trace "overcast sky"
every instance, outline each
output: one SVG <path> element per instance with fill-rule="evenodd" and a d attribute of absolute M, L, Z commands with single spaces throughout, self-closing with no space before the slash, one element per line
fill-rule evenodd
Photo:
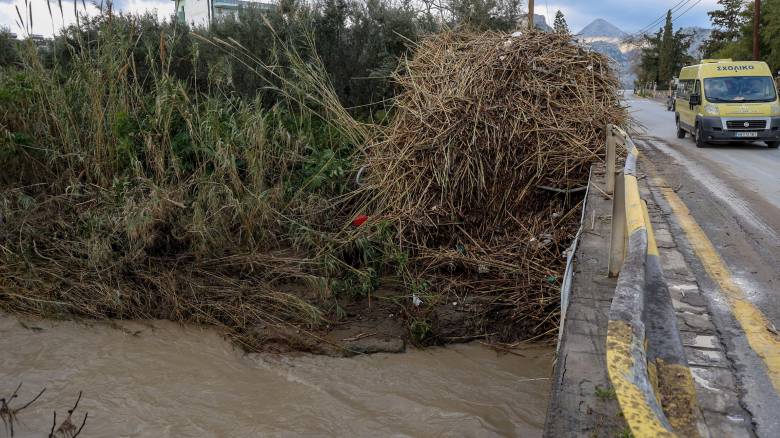
<path fill-rule="evenodd" d="M 717 0 L 657 0 L 651 1 L 639 0 L 535 0 L 536 8 L 536 13 L 546 15 L 548 24 L 552 24 L 556 10 L 561 10 L 564 14 L 572 32 L 577 32 L 595 19 L 603 18 L 625 31 L 631 33 L 635 32 L 651 24 L 655 20 L 664 16 L 667 10 L 679 8 L 674 15 L 680 15 L 679 19 L 675 19 L 675 27 L 699 26 L 704 27 L 709 27 L 707 11 L 715 9 Z M 655 31 L 663 25 L 659 20 L 658 25 L 653 26 Z"/>
<path fill-rule="evenodd" d="M 682 3 L 683 7 L 679 9 L 678 14 L 685 13 L 675 22 L 675 26 L 709 26 L 707 11 L 714 9 L 715 0 L 676 0 L 544 0 L 536 0 L 536 12 L 546 16 L 550 25 L 556 12 L 559 8 L 564 14 L 572 31 L 576 32 L 596 18 L 606 19 L 627 32 L 634 32 L 648 25 L 663 15 L 665 11 Z M 69 24 L 74 21 L 73 0 L 63 0 L 64 21 L 60 16 L 56 0 L 50 0 L 55 19 L 53 24 L 49 16 L 46 0 L 31 0 L 33 7 L 33 33 L 50 35 L 64 23 Z M 161 17 L 167 17 L 173 12 L 174 4 L 173 0 L 115 0 L 115 9 L 132 12 L 155 11 Z M 17 25 L 15 4 L 23 11 L 24 0 L 0 0 L 0 26 L 6 27 L 17 33 L 21 33 Z M 87 0 L 87 12 L 93 14 L 98 10 Z M 78 0 L 79 11 L 83 10 L 80 0 Z M 660 27 L 660 23 L 653 28 Z"/>

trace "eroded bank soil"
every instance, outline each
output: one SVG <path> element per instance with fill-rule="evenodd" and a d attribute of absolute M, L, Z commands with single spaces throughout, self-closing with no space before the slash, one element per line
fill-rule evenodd
<path fill-rule="evenodd" d="M 246 333 L 235 338 L 248 351 L 284 353 L 300 351 L 331 356 L 347 356 L 382 352 L 401 353 L 409 346 L 421 347 L 482 340 L 492 344 L 505 339 L 515 341 L 532 338 L 543 342 L 548 336 L 530 321 L 517 321 L 512 318 L 511 306 L 504 309 L 495 305 L 495 298 L 465 297 L 436 297 L 436 302 L 424 302 L 431 297 L 411 297 L 393 289 L 380 289 L 370 297 L 343 304 L 341 319 L 332 321 L 318 329 L 310 329 L 284 324 L 266 324 L 255 327 Z"/>

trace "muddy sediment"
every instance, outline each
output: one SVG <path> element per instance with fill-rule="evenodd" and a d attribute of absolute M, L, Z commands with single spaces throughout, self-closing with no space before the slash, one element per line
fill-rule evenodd
<path fill-rule="evenodd" d="M 17 436 L 44 436 L 50 428 L 52 410 L 71 404 L 78 391 L 85 392 L 78 410 L 90 413 L 83 436 L 168 437 L 273 436 L 303 435 L 324 436 L 371 436 L 397 434 L 409 436 L 541 436 L 548 397 L 549 375 L 553 357 L 553 348 L 528 347 L 513 354 L 500 354 L 478 343 L 420 350 L 409 347 L 404 355 L 384 354 L 339 358 L 305 354 L 245 354 L 221 337 L 217 331 L 163 321 L 83 324 L 25 319 L 24 327 L 16 317 L 0 315 L 0 392 L 5 393 L 23 381 L 22 398 L 46 386 L 47 390 L 42 398 L 24 412 Z"/>
<path fill-rule="evenodd" d="M 349 357 L 357 354 L 388 353 L 402 353 L 409 347 L 417 347 L 465 343 L 478 340 L 493 344 L 499 339 L 541 336 L 545 340 L 545 335 L 541 330 L 521 321 L 512 321 L 510 309 L 503 312 L 490 310 L 494 304 L 491 300 L 474 297 L 437 297 L 437 303 L 426 303 L 419 297 L 416 305 L 409 296 L 400 291 L 380 289 L 369 298 L 344 303 L 344 315 L 342 319 L 332 322 L 317 330 L 311 330 L 291 325 L 269 324 L 257 325 L 244 335 L 236 338 L 245 349 L 256 352 L 288 353 L 298 351 L 338 357 Z"/>

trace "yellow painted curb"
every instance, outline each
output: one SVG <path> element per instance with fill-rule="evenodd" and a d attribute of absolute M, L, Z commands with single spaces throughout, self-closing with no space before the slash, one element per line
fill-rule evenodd
<path fill-rule="evenodd" d="M 635 173 L 639 154 L 638 150 L 626 134 L 626 144 L 630 147 L 624 168 L 625 218 L 627 226 L 626 232 L 632 257 L 626 257 L 633 264 L 622 268 L 611 308 L 608 326 L 606 351 L 608 374 L 624 417 L 634 438 L 677 437 L 678 433 L 686 437 L 698 437 L 696 413 L 698 409 L 692 375 L 683 358 L 681 364 L 667 364 L 661 359 L 651 362 L 647 360 L 647 341 L 645 337 L 642 311 L 647 285 L 634 283 L 644 281 L 646 265 L 636 266 L 647 257 L 658 257 L 659 253 L 646 202 L 641 197 Z"/>
<path fill-rule="evenodd" d="M 640 229 L 645 228 L 643 211 L 636 177 L 631 175 L 625 175 L 626 217 L 628 232 L 629 236 Z"/>
<path fill-rule="evenodd" d="M 646 228 L 647 232 L 648 241 L 647 256 L 659 256 L 659 252 L 653 230 L 651 220 L 650 222 L 649 214 L 646 202 L 642 201 L 643 215 Z"/>
<path fill-rule="evenodd" d="M 635 383 L 636 378 L 647 380 L 647 376 L 636 376 L 638 370 L 634 358 L 633 350 L 644 346 L 634 344 L 635 337 L 628 322 L 617 320 L 608 321 L 607 348 L 607 363 L 608 373 L 613 386 L 624 417 L 630 428 L 634 438 L 674 437 L 675 435 L 666 428 L 657 412 L 650 405 L 648 397 L 655 397 L 649 386 L 644 392 Z"/>

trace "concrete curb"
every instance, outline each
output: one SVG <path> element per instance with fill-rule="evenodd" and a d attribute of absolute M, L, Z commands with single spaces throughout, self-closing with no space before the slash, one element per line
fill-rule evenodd
<path fill-rule="evenodd" d="M 608 252 L 611 224 L 609 219 L 612 207 L 611 200 L 603 195 L 606 185 L 606 165 L 594 165 L 591 171 L 591 180 L 584 208 L 584 221 L 571 267 L 572 276 L 568 299 L 561 316 L 564 326 L 550 383 L 551 389 L 550 403 L 546 414 L 544 436 L 549 438 L 568 437 L 575 438 L 616 437 L 628 431 L 628 426 L 623 418 L 607 372 L 606 357 L 606 339 L 609 308 L 614 294 L 617 278 L 604 277 L 604 267 L 608 262 Z"/>
<path fill-rule="evenodd" d="M 636 171 L 638 150 L 628 135 L 616 128 L 623 139 L 628 151 L 622 177 L 624 182 L 627 247 L 609 314 L 606 351 L 608 374 L 624 416 L 635 438 L 650 437 L 699 436 L 696 425 L 698 410 L 692 376 L 685 359 L 682 343 L 676 325 L 676 318 L 659 260 L 659 255 L 644 201 L 640 197 Z"/>
<path fill-rule="evenodd" d="M 585 213 L 587 209 L 587 204 L 593 179 L 593 167 L 590 168 L 587 188 L 585 192 L 580 221 L 580 225 L 572 243 L 568 249 L 566 267 L 561 288 L 561 302 L 560 306 L 562 315 L 560 323 L 556 352 L 559 352 L 566 322 L 565 316 L 567 311 L 571 293 L 571 288 L 574 272 L 574 260 L 578 245 L 584 228 L 585 218 Z"/>

